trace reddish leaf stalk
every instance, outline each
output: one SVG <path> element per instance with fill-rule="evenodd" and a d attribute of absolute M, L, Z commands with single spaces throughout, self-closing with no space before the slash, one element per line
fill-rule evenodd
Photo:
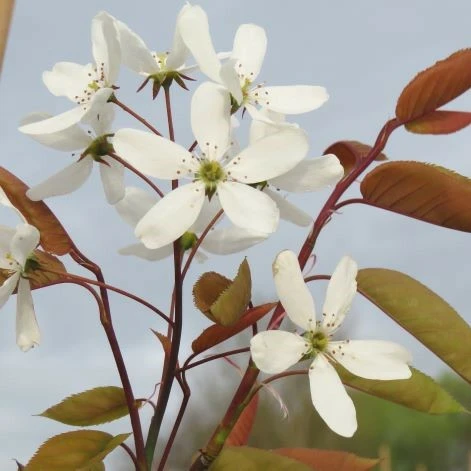
<path fill-rule="evenodd" d="M 109 101 L 112 102 L 121 108 L 140 122 L 155 134 L 161 137 L 161 133 L 155 128 L 146 120 L 130 108 L 120 101 L 119 102 L 118 98 L 114 95 L 113 94 Z"/>

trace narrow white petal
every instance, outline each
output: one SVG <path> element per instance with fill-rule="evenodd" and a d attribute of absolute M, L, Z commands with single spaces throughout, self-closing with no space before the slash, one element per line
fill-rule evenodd
<path fill-rule="evenodd" d="M 348 395 L 336 371 L 322 354 L 318 354 L 311 366 L 309 370 L 309 375 L 311 398 L 314 406 L 320 416 L 333 431 L 338 434 L 345 437 L 352 437 L 357 428 L 357 424 L 355 407 L 352 400 Z"/>
<path fill-rule="evenodd" d="M 330 342 L 328 346 L 328 351 L 338 362 L 352 373 L 357 376 L 368 379 L 383 380 L 390 380 L 407 379 L 411 377 L 411 371 L 408 365 L 412 360 L 410 353 L 403 347 L 395 343 L 386 341 L 364 340 L 365 341 Z"/>
<path fill-rule="evenodd" d="M 150 261 L 156 261 L 161 260 L 173 254 L 173 245 L 169 244 L 157 249 L 149 249 L 145 247 L 142 243 L 138 243 L 121 248 L 118 253 L 125 256 L 135 256 L 142 259 Z"/>
<path fill-rule="evenodd" d="M 191 124 L 194 136 L 198 142 L 200 149 L 205 153 L 205 157 L 214 160 L 218 160 L 227 149 L 229 145 L 230 141 L 231 126 L 230 121 L 230 110 L 231 106 L 229 94 L 225 88 L 212 82 L 205 82 L 196 89 L 193 95 L 191 103 Z"/>
<path fill-rule="evenodd" d="M 252 231 L 235 226 L 210 231 L 203 241 L 201 247 L 208 252 L 215 254 L 222 255 L 236 253 L 247 249 L 267 239 L 268 234 Z"/>
<path fill-rule="evenodd" d="M 91 124 L 95 123 L 97 115 L 101 114 L 104 108 L 113 92 L 113 89 L 110 87 L 105 87 L 100 89 L 92 96 L 90 101 L 86 107 L 86 112 L 82 119 L 82 122 L 91 123 Z"/>
<path fill-rule="evenodd" d="M 166 65 L 167 69 L 172 70 L 176 70 L 183 66 L 188 55 L 189 51 L 182 38 L 180 30 L 180 20 L 183 15 L 191 6 L 189 4 L 185 4 L 179 12 L 176 22 L 174 35 L 172 45 L 170 49 L 169 55 L 167 56 Z"/>
<path fill-rule="evenodd" d="M 296 128 L 300 127 L 296 124 L 285 121 L 285 115 L 271 111 L 263 107 L 261 110 L 257 110 L 254 115 L 250 127 L 250 138 L 249 140 L 251 144 L 265 137 L 278 132 L 284 127 L 292 127 Z"/>
<path fill-rule="evenodd" d="M 261 139 L 248 147 L 235 157 L 225 166 L 226 170 L 231 177 L 243 183 L 257 183 L 272 179 L 290 170 L 300 162 L 306 155 L 308 151 L 309 145 L 307 137 L 304 131 L 300 129 L 286 128 L 277 133 Z"/>
<path fill-rule="evenodd" d="M 331 185 L 337 184 L 344 176 L 344 170 L 337 157 L 332 154 L 328 154 L 321 157 L 313 159 L 305 159 L 298 164 L 292 169 L 286 173 L 269 181 L 270 183 L 281 189 L 292 192 L 305 192 L 316 191 Z"/>
<path fill-rule="evenodd" d="M 75 103 L 77 101 L 76 96 L 81 96 L 90 81 L 90 78 L 88 74 L 93 72 L 93 67 L 91 64 L 83 65 L 70 62 L 60 62 L 55 64 L 52 70 L 43 72 L 42 78 L 44 83 L 51 93 L 56 96 L 65 96 Z"/>
<path fill-rule="evenodd" d="M 118 76 L 121 59 L 121 54 L 119 40 L 114 18 L 110 16 L 107 12 L 102 11 L 95 16 L 92 21 L 91 33 L 92 45 L 92 50 L 96 65 L 99 71 L 103 68 L 104 75 L 107 85 L 113 85 Z"/>
<path fill-rule="evenodd" d="M 26 219 L 20 211 L 12 204 L 10 200 L 1 186 L 0 187 L 0 204 L 6 207 L 13 209 L 17 214 L 23 222 L 27 222 Z"/>
<path fill-rule="evenodd" d="M 204 187 L 201 183 L 197 182 L 182 186 L 170 192 L 162 199 L 149 211 L 145 215 L 136 227 L 135 234 L 144 244 L 147 248 L 156 249 L 171 243 L 180 237 L 194 223 L 200 212 L 205 198 Z"/>
<path fill-rule="evenodd" d="M 70 193 L 81 187 L 91 173 L 93 166 L 93 160 L 91 157 L 87 157 L 70 165 L 47 179 L 43 182 L 30 188 L 26 193 L 27 197 L 33 201 L 38 201 L 49 197 L 62 195 Z"/>
<path fill-rule="evenodd" d="M 20 273 L 16 272 L 4 281 L 4 282 L 0 287 L 0 308 L 3 307 L 15 289 L 18 283 L 20 277 Z"/>
<path fill-rule="evenodd" d="M 6 226 L 0 224 L 0 257 L 5 257 L 6 254 L 10 252 L 11 242 L 16 232 L 13 228 Z M 1 268 L 7 268 L 7 266 L 1 266 Z"/>
<path fill-rule="evenodd" d="M 304 280 L 297 257 L 292 251 L 284 250 L 278 254 L 273 263 L 272 267 L 273 275 L 277 293 L 284 308 L 291 321 L 305 331 L 313 330 L 316 324 L 316 312 L 313 298 Z"/>
<path fill-rule="evenodd" d="M 232 56 L 231 57 L 238 60 L 240 65 L 240 71 L 246 78 L 252 82 L 259 74 L 265 56 L 267 45 L 267 40 L 265 30 L 259 26 L 252 24 L 242 24 L 237 31 L 234 40 Z"/>
<path fill-rule="evenodd" d="M 253 188 L 247 185 L 235 182 L 223 182 L 218 185 L 218 194 L 220 202 L 228 218 L 237 226 L 247 229 L 268 234 L 274 232 L 278 226 L 279 218 L 279 211 L 276 205 L 271 198 L 260 191 Z"/>
<path fill-rule="evenodd" d="M 88 120 L 88 124 L 94 129 L 96 136 L 101 136 L 106 134 L 110 134 L 111 126 L 114 120 L 115 116 L 115 105 L 112 103 L 104 103 L 99 111 L 96 115 L 92 116 Z"/>
<path fill-rule="evenodd" d="M 15 234 L 11 241 L 11 252 L 14 259 L 23 267 L 24 267 L 27 258 L 39 244 L 40 234 L 36 227 L 29 224 L 22 224 L 17 225 Z"/>
<path fill-rule="evenodd" d="M 191 230 L 196 233 L 200 233 L 203 232 L 216 215 L 221 209 L 221 206 L 218 198 L 212 198 L 210 202 L 207 198 L 206 198 L 201 211 Z"/>
<path fill-rule="evenodd" d="M 197 250 L 194 256 L 194 258 L 199 264 L 203 263 L 207 261 L 209 257 L 204 253 L 200 250 Z"/>
<path fill-rule="evenodd" d="M 117 154 L 142 173 L 155 177 L 165 179 L 174 179 L 187 176 L 198 169 L 198 164 L 195 158 L 183 147 L 165 138 L 143 131 L 131 129 L 121 129 L 115 135 L 112 143 Z"/>
<path fill-rule="evenodd" d="M 20 278 L 18 286 L 16 321 L 16 332 L 17 344 L 24 353 L 36 345 L 39 345 L 40 339 L 40 333 L 38 324 L 36 319 L 29 280 L 24 278 Z"/>
<path fill-rule="evenodd" d="M 243 99 L 243 94 L 241 86 L 239 77 L 235 68 L 237 61 L 233 59 L 227 61 L 221 66 L 220 75 L 221 81 L 238 104 L 242 104 L 241 103 Z"/>
<path fill-rule="evenodd" d="M 287 114 L 299 114 L 308 112 L 317 109 L 327 101 L 329 97 L 325 88 L 320 86 L 313 86 L 298 85 L 294 86 L 261 87 L 251 94 L 252 100 L 257 101 L 262 106 L 277 112 Z"/>
<path fill-rule="evenodd" d="M 114 205 L 116 209 L 125 222 L 134 227 L 136 226 L 140 219 L 142 219 L 147 212 L 157 203 L 158 199 L 154 194 L 136 187 L 125 187 L 125 196 Z"/>
<path fill-rule="evenodd" d="M 185 44 L 192 54 L 198 64 L 201 71 L 212 80 L 216 82 L 220 82 L 220 62 L 217 56 L 210 36 L 208 20 L 207 16 L 203 9 L 199 6 L 191 6 L 180 16 L 178 29 L 179 28 L 180 34 Z"/>
<path fill-rule="evenodd" d="M 250 340 L 250 349 L 252 358 L 257 368 L 266 373 L 273 374 L 281 373 L 298 362 L 309 349 L 309 345 L 303 338 L 298 335 L 288 332 L 276 330 L 269 330 L 257 334 Z"/>
<path fill-rule="evenodd" d="M 99 165 L 101 178 L 106 198 L 109 204 L 115 204 L 123 198 L 125 193 L 124 174 L 124 166 L 109 156 L 104 156 L 100 158 L 106 163 L 100 163 Z"/>
<path fill-rule="evenodd" d="M 327 290 L 325 301 L 323 308 L 323 324 L 329 331 L 337 329 L 342 323 L 345 317 L 346 312 L 349 310 L 357 289 L 357 285 L 356 278 L 358 270 L 357 264 L 350 256 L 344 256 L 340 261 L 330 279 Z"/>
<path fill-rule="evenodd" d="M 263 191 L 276 203 L 280 212 L 280 218 L 302 227 L 309 226 L 313 220 L 311 216 L 303 211 L 293 204 L 289 202 L 286 198 L 282 197 L 278 192 L 270 190 L 269 188 L 265 188 Z"/>

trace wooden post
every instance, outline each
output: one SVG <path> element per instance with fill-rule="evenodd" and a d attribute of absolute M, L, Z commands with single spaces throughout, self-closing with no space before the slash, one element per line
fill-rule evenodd
<path fill-rule="evenodd" d="M 14 5 L 14 0 L 0 0 L 0 74 L 2 69 L 4 54 L 7 42 L 10 24 L 12 14 Z"/>

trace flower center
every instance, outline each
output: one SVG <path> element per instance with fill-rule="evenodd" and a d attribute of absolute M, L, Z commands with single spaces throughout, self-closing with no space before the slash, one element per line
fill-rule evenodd
<path fill-rule="evenodd" d="M 210 198 L 214 195 L 218 184 L 226 178 L 226 175 L 223 168 L 219 162 L 213 160 L 203 159 L 200 164 L 200 166 L 196 175 L 196 180 L 200 180 L 205 186 L 205 191 L 206 195 Z"/>
<path fill-rule="evenodd" d="M 40 262 L 39 261 L 33 253 L 27 257 L 24 267 L 22 271 L 22 275 L 26 275 L 30 272 L 37 270 L 40 266 Z"/>
<path fill-rule="evenodd" d="M 112 135 L 108 134 L 100 136 L 93 140 L 89 146 L 85 150 L 82 154 L 82 157 L 85 157 L 89 155 L 96 161 L 101 161 L 101 157 L 105 156 L 114 151 L 112 144 L 107 140 Z"/>
<path fill-rule="evenodd" d="M 310 357 L 314 356 L 318 353 L 325 351 L 327 346 L 329 342 L 329 337 L 322 331 L 317 330 L 315 331 L 310 331 L 306 332 L 303 336 L 310 345 L 309 352 L 305 355 L 309 355 Z"/>
<path fill-rule="evenodd" d="M 101 88 L 107 86 L 104 71 L 104 62 L 94 67 L 90 66 L 88 70 L 88 83 L 84 83 L 84 89 L 74 96 L 74 101 L 79 105 L 86 107 L 96 92 Z"/>

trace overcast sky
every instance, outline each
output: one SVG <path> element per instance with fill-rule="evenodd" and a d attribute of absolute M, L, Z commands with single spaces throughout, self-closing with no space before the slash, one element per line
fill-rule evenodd
<path fill-rule="evenodd" d="M 471 7 L 469 0 L 439 1 L 320 1 L 204 0 L 199 3 L 206 9 L 217 50 L 230 50 L 235 31 L 240 23 L 256 23 L 267 29 L 269 50 L 259 79 L 270 84 L 313 84 L 327 86 L 331 99 L 320 109 L 296 120 L 309 133 L 311 144 L 310 156 L 319 156 L 328 145 L 340 139 L 354 139 L 372 144 L 381 126 L 394 115 L 395 103 L 403 87 L 419 71 L 459 49 L 469 46 L 469 22 Z M 96 313 L 96 305 L 86 292 L 75 286 L 60 285 L 33 293 L 42 336 L 41 346 L 24 355 L 15 345 L 14 324 L 15 298 L 2 309 L 0 336 L 0 469 L 14 469 L 13 456 L 26 463 L 39 445 L 50 436 L 70 429 L 66 426 L 33 416 L 70 394 L 97 386 L 119 385 L 119 379 Z M 78 2 L 37 1 L 18 1 L 0 85 L 2 165 L 31 185 L 39 182 L 72 161 L 70 155 L 49 150 L 16 131 L 20 118 L 33 111 L 63 112 L 72 106 L 66 99 L 51 96 L 41 81 L 41 74 L 59 61 L 90 62 L 90 21 L 99 10 L 106 10 L 138 32 L 150 47 L 162 52 L 170 46 L 176 14 L 183 2 L 147 0 L 129 3 L 106 0 L 82 0 Z M 384 267 L 408 273 L 440 294 L 470 322 L 469 298 L 471 278 L 470 260 L 471 234 L 444 229 L 371 208 L 350 206 L 334 218 L 318 240 L 316 273 L 331 273 L 340 257 L 349 253 L 361 267 Z M 105 201 L 96 170 L 93 177 L 75 194 L 47 201 L 83 252 L 102 266 L 108 282 L 141 295 L 166 311 L 172 282 L 170 262 L 153 263 L 118 256 L 115 250 L 133 241 L 132 232 Z M 185 287 L 185 327 L 181 360 L 187 357 L 192 339 L 209 323 L 192 305 L 191 285 L 203 271 L 215 270 L 231 277 L 246 254 L 253 273 L 255 303 L 275 298 L 270 265 L 277 252 L 286 248 L 297 251 L 308 232 L 283 222 L 271 240 L 244 253 L 225 258 L 213 257 L 204 266 L 194 264 Z M 114 321 L 137 397 L 149 396 L 160 374 L 162 356 L 159 345 L 148 328 L 164 331 L 165 326 L 147 310 L 111 294 Z M 394 133 L 385 151 L 389 158 L 433 162 L 471 176 L 470 129 L 451 136 L 417 136 L 400 129 Z M 378 338 L 399 341 L 414 353 L 414 365 L 433 376 L 448 368 L 380 312 L 357 295 L 347 325 L 351 338 Z M 165 130 L 163 100 L 150 101 L 150 90 L 134 94 L 142 79 L 123 69 L 119 82 L 119 97 L 161 128 Z M 193 142 L 189 127 L 189 92 L 175 91 L 176 139 L 184 145 Z M 215 368 L 189 374 L 196 398 L 190 405 L 198 405 L 198 388 L 220 391 L 221 381 L 216 381 Z M 315 217 L 328 195 L 326 191 L 291 199 Z M 127 418 L 99 429 L 117 433 L 131 431 Z M 142 127 L 119 111 L 115 129 L 123 126 Z M 470 110 L 470 95 L 459 98 L 453 108 Z M 222 381 L 235 385 L 240 377 L 230 368 Z M 122 451 L 117 452 L 111 469 L 124 470 Z M 313 288 L 320 307 L 326 285 Z M 2 223 L 15 223 L 15 219 L 4 211 Z M 246 359 L 238 357 L 239 363 L 244 367 Z M 357 185 L 350 194 L 359 194 Z"/>

